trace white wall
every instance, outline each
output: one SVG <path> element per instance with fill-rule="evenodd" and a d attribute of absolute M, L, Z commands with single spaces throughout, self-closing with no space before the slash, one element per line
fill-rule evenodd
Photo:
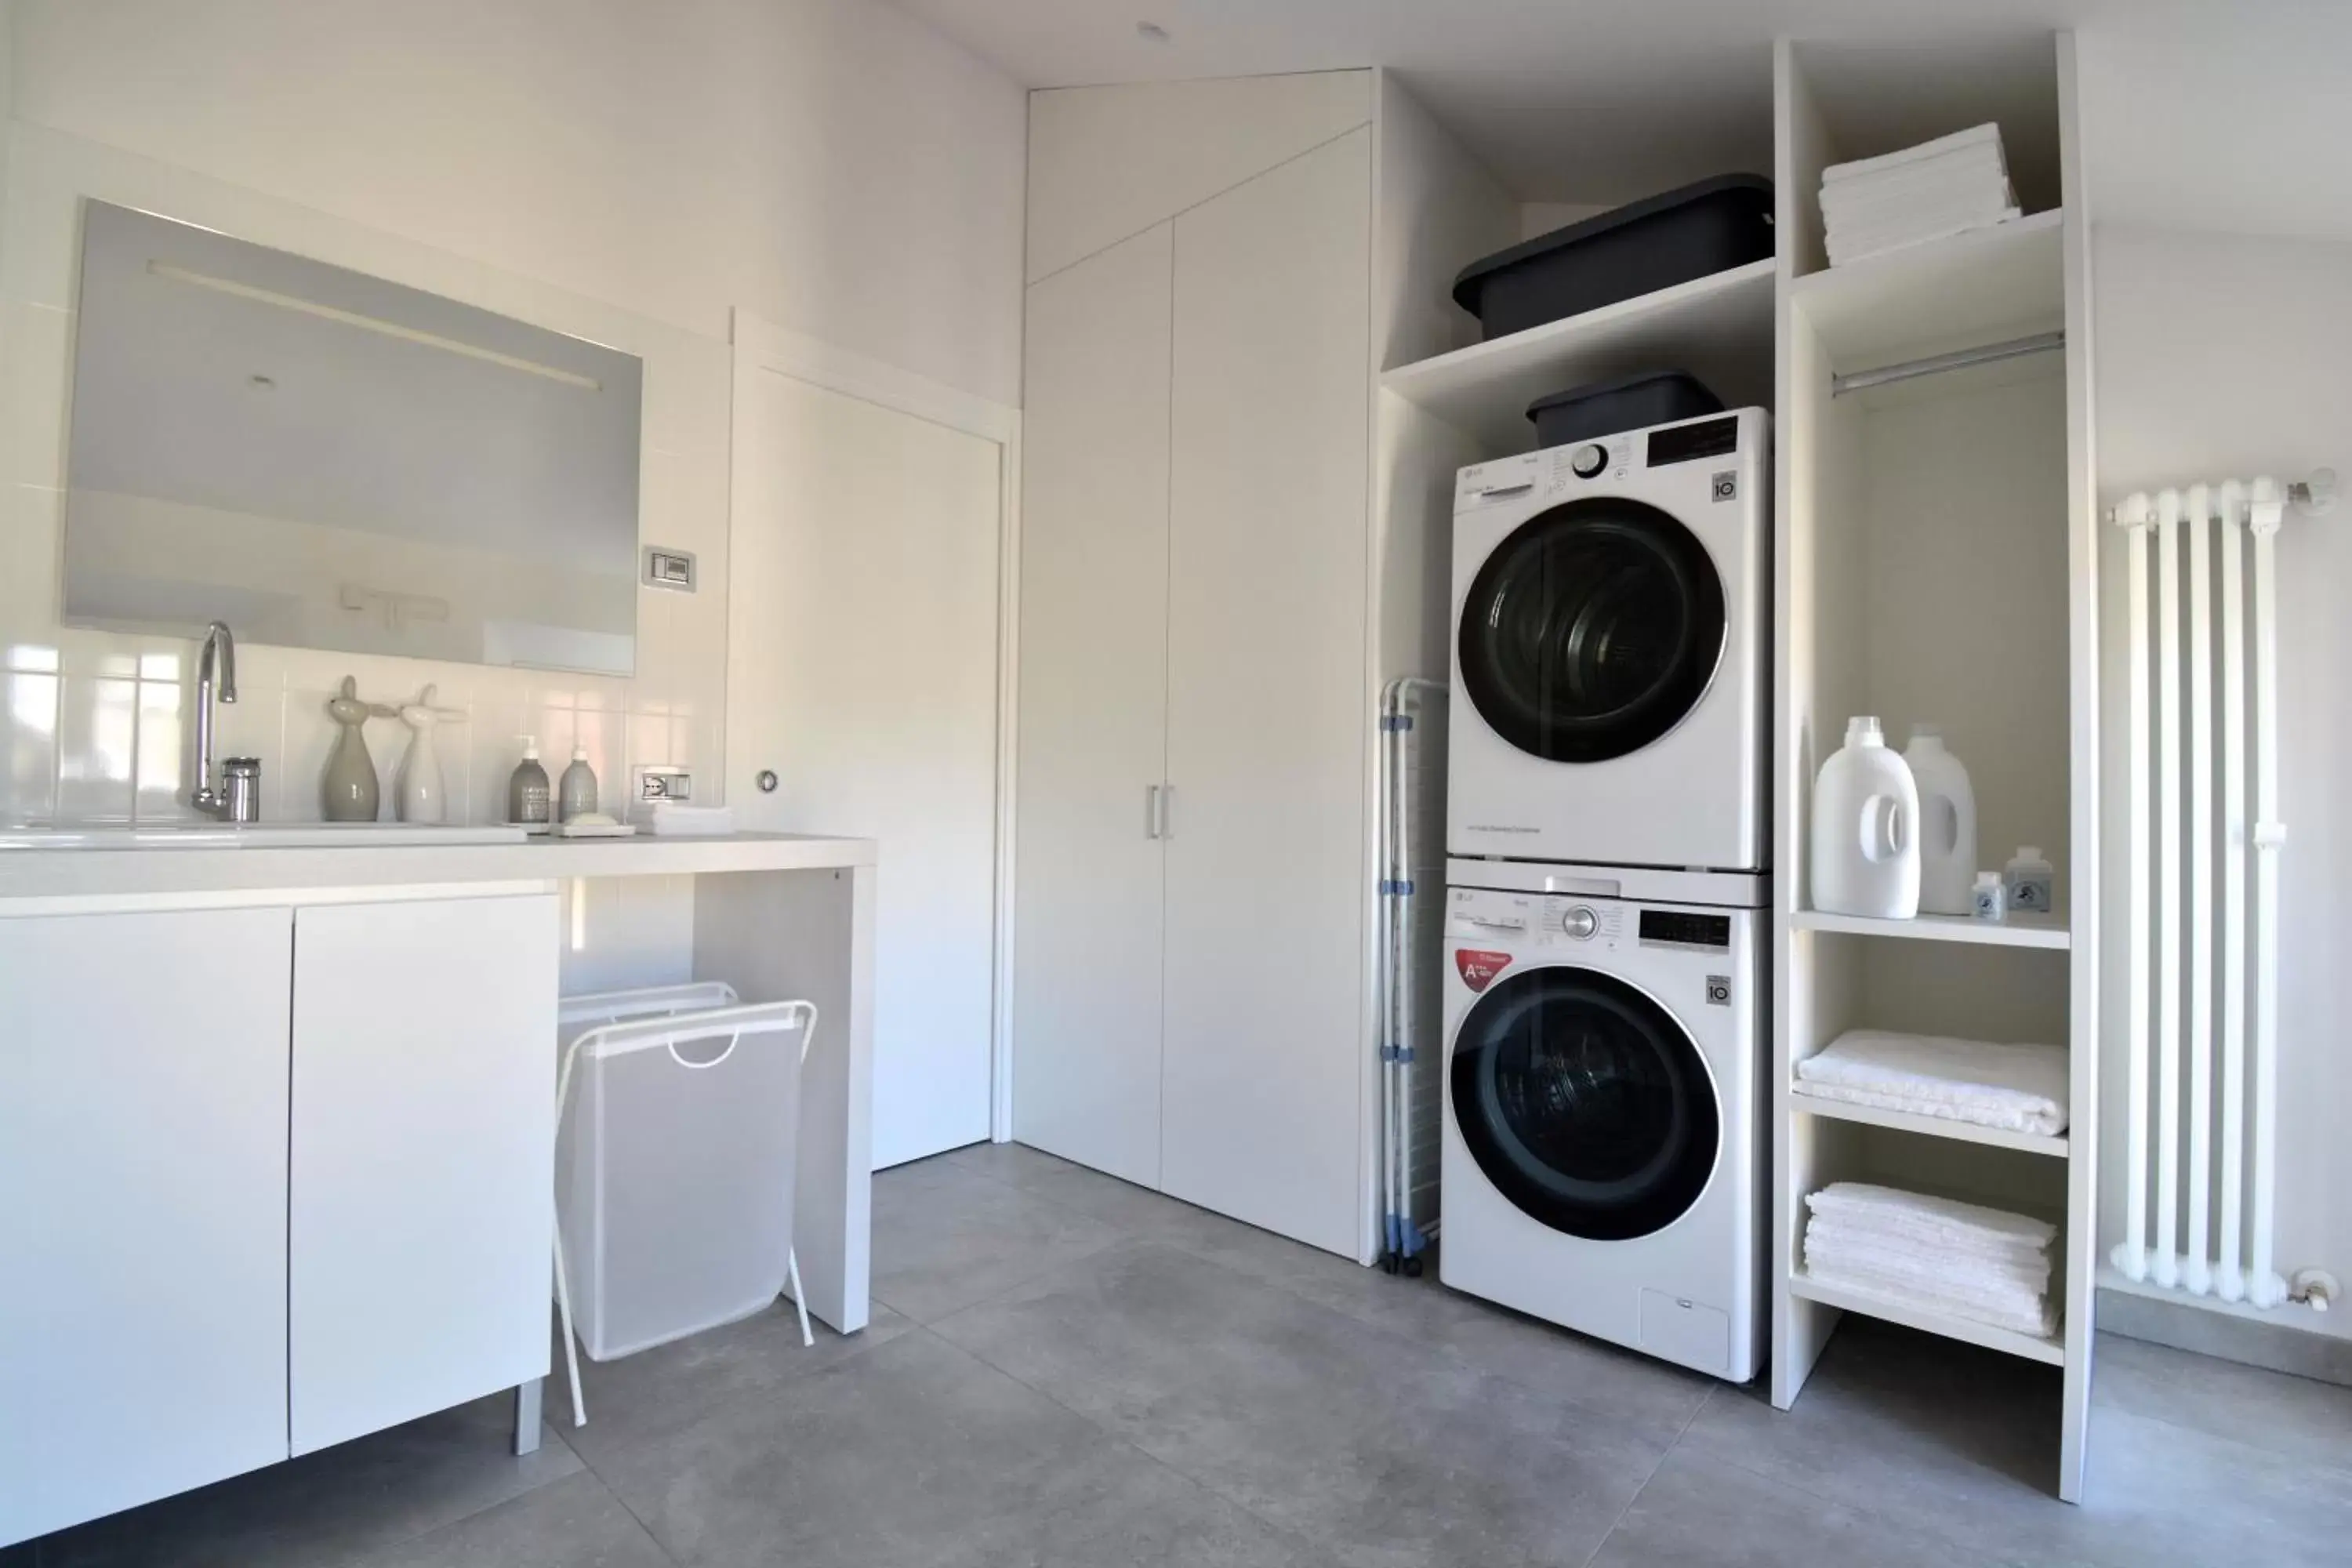
<path fill-rule="evenodd" d="M 469 819 L 495 819 L 519 730 L 534 730 L 558 763 L 575 738 L 589 746 L 609 795 L 637 763 L 690 764 L 707 799 L 719 786 L 725 663 L 729 321 L 733 306 L 1002 403 L 1018 402 L 1025 110 L 1016 84 L 878 0 L 405 0 L 398 6 L 340 0 L 0 0 L 0 87 L 13 105 L 0 313 L 0 818 L 171 816 L 184 770 L 193 645 L 59 629 L 55 613 L 59 441 L 71 326 L 74 202 L 83 193 L 170 214 L 530 319 L 646 358 L 643 536 L 700 552 L 700 595 L 640 594 L 640 674 L 627 682 L 418 662 L 247 649 L 225 746 L 263 755 L 268 816 L 316 816 L 318 772 L 332 733 L 320 704 L 346 669 L 373 698 L 405 697 L 428 680 L 472 720 L 445 753 L 452 799 Z M 396 726 L 369 726 L 387 773 L 403 744 Z"/>
<path fill-rule="evenodd" d="M 2320 467 L 2352 468 L 2352 244 L 2101 223 L 2094 230 L 2099 492 L 2107 500 L 2137 489 L 2264 473 L 2294 480 Z M 2352 583 L 2352 507 L 2321 519 L 2289 514 L 2280 536 L 2281 813 L 2291 832 L 2283 858 L 2277 1258 L 2284 1271 L 2311 1265 L 2352 1271 L 2352 1148 L 2340 1125 L 2352 1099 L 2352 1052 L 2346 1051 L 2339 971 L 2352 945 L 2352 830 L 2341 810 L 2352 795 L 2352 743 L 2344 718 L 2352 709 L 2352 618 L 2343 607 Z M 2123 910 L 2110 908 L 2105 1058 L 2106 1169 L 2102 1195 L 2103 1247 L 2121 1235 L 2122 1014 L 2116 984 Z M 2122 706 L 2121 552 L 2103 552 L 2104 706 L 2111 758 Z M 2351 1315 L 2295 1313 L 2300 1325 L 2352 1335 Z M 2105 820 L 2119 821 L 2121 772 L 2110 760 L 2105 784 Z M 2120 882 L 2111 848 L 2107 884 Z"/>
<path fill-rule="evenodd" d="M 723 341 L 732 306 L 992 399 L 1017 404 L 1025 131 L 1024 94 L 1012 80 L 895 8 L 866 0 L 16 0 L 15 115 L 149 155 L 497 266 Z"/>

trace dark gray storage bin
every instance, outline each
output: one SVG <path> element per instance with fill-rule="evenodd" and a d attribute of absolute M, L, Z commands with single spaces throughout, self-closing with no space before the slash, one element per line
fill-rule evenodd
<path fill-rule="evenodd" d="M 1457 303 L 1479 318 L 1485 340 L 1494 339 L 1773 256 L 1772 184 L 1759 175 L 1729 174 L 1656 195 L 1548 234 L 1475 263 L 1458 276 L 1452 292 Z"/>
<path fill-rule="evenodd" d="M 1527 408 L 1527 416 L 1535 424 L 1539 447 L 1551 447 L 1723 412 L 1725 405 L 1708 387 L 1686 372 L 1651 373 L 1580 386 L 1540 398 Z"/>

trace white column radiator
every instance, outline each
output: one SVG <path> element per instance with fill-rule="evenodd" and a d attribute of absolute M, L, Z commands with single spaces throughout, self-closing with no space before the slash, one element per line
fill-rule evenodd
<path fill-rule="evenodd" d="M 2128 598 L 2126 1005 L 2126 1223 L 2111 1261 L 2127 1279 L 2268 1309 L 2288 1299 L 2273 1251 L 2277 1072 L 2278 867 L 2286 831 L 2278 819 L 2274 540 L 2290 494 L 2266 478 L 2129 495 L 2112 515 L 2125 531 Z"/>

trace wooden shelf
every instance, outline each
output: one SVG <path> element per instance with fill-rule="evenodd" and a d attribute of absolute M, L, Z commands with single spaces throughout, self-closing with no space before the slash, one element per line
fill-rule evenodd
<path fill-rule="evenodd" d="M 2063 1324 L 2059 1333 L 2046 1338 L 2023 1334 L 1927 1309 L 1867 1291 L 1817 1283 L 1801 1269 L 1790 1273 L 1788 1283 L 1791 1294 L 1801 1299 L 2055 1366 L 2064 1366 L 2065 1355 Z"/>
<path fill-rule="evenodd" d="M 2064 327 L 2063 213 L 2055 209 L 1947 238 L 1891 251 L 1792 279 L 1791 305 L 1812 326 L 1835 372 L 1850 374 L 1925 354 L 1945 353 L 2061 329 Z"/>
<path fill-rule="evenodd" d="M 1795 930 L 1901 939 L 2063 951 L 2071 947 L 2071 934 L 2063 919 L 2057 917 L 2013 916 L 2002 922 L 1981 921 L 1967 916 L 1923 914 L 1906 921 L 1800 910 L 1790 917 Z"/>
<path fill-rule="evenodd" d="M 1585 384 L 1650 371 L 1678 369 L 1692 372 L 1731 407 L 1769 404 L 1774 353 L 1774 261 L 1769 258 L 1383 373 L 1382 386 L 1503 454 L 1533 449 L 1536 438 L 1525 409 L 1536 399 Z"/>
<path fill-rule="evenodd" d="M 1790 1105 L 1799 1113 L 1880 1127 L 1951 1140 L 2064 1159 L 2070 1154 L 2070 1142 L 2064 1135 L 2045 1135 L 1996 1128 L 1944 1118 L 1888 1110 L 1829 1100 L 1805 1093 L 1792 1083 Z"/>

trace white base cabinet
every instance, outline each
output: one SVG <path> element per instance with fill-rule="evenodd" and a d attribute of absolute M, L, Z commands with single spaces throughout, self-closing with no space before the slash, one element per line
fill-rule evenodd
<path fill-rule="evenodd" d="M 519 892 L 469 898 L 0 918 L 0 1547 L 194 1487 L 544 1376 L 547 1370 L 558 919 L 553 893 Z"/>
<path fill-rule="evenodd" d="M 294 919 L 287 1368 L 290 1452 L 304 1454 L 544 1375 L 550 1358 L 548 1308 L 559 919 L 552 894 L 306 907 Z"/>
<path fill-rule="evenodd" d="M 256 1468 L 287 1457 L 287 1138 L 290 910 L 275 909 L 0 919 L 0 1546 Z"/>

